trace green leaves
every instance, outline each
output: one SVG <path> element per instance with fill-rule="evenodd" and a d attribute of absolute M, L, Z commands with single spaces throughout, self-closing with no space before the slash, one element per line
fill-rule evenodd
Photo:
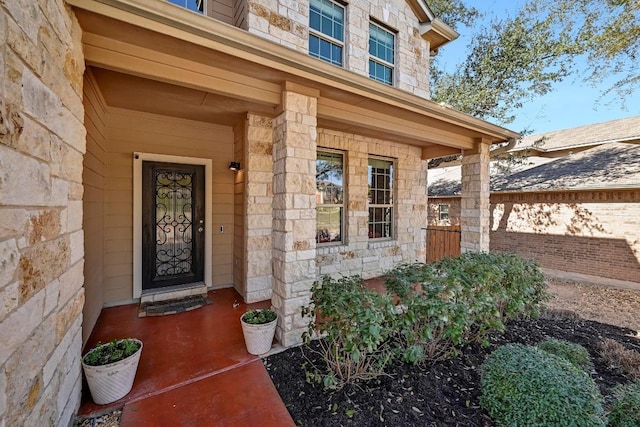
<path fill-rule="evenodd" d="M 140 347 L 140 343 L 132 339 L 123 339 L 119 340 L 114 340 L 104 344 L 99 343 L 83 357 L 84 363 L 91 366 L 100 366 L 116 362 L 124 359 L 134 354 Z"/>
<path fill-rule="evenodd" d="M 242 316 L 242 320 L 246 323 L 251 324 L 264 324 L 269 323 L 275 320 L 277 316 L 275 312 L 271 310 L 267 309 L 257 309 L 248 311 Z"/>
<path fill-rule="evenodd" d="M 432 99 L 437 102 L 443 102 L 458 110 L 505 126 L 515 119 L 516 110 L 530 100 L 550 92 L 555 84 L 571 76 L 597 83 L 604 77 L 618 76 L 617 82 L 604 93 L 615 91 L 624 98 L 640 86 L 640 77 L 636 66 L 640 52 L 640 2 L 632 0 L 530 0 L 515 15 L 489 21 L 476 28 L 467 49 L 467 55 L 453 72 L 445 71 L 441 66 L 437 56 L 432 62 Z M 441 0 L 429 2 L 435 13 L 450 24 L 457 21 L 471 28 L 481 14 L 476 10 L 466 8 L 460 0 L 451 2 Z M 588 56 L 588 71 L 576 66 L 576 59 Z"/>

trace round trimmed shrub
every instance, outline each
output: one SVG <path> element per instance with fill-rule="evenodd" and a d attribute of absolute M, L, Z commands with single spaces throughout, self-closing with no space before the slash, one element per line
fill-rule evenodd
<path fill-rule="evenodd" d="M 537 347 L 547 352 L 563 358 L 571 363 L 578 368 L 583 370 L 588 373 L 592 370 L 593 366 L 588 351 L 581 345 L 564 340 L 560 340 L 553 338 L 547 338 L 537 344 Z"/>
<path fill-rule="evenodd" d="M 482 389 L 481 405 L 498 424 L 505 426 L 580 426 L 585 427 L 606 426 L 606 418 L 603 407 L 603 399 L 593 379 L 587 374 L 564 359 L 535 347 L 518 344 L 509 344 L 501 347 L 488 356 L 482 367 L 481 385 Z"/>
<path fill-rule="evenodd" d="M 635 382 L 623 385 L 619 385 L 613 388 L 611 397 L 608 400 L 609 422 L 611 427 L 635 427 L 640 426 L 640 380 Z"/>

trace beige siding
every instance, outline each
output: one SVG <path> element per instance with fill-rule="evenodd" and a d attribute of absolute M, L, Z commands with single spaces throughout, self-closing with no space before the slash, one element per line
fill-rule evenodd
<path fill-rule="evenodd" d="M 234 24 L 234 0 L 207 0 L 207 7 L 208 11 L 207 15 L 226 23 L 232 25 Z"/>
<path fill-rule="evenodd" d="M 244 218 L 246 210 L 244 200 L 245 174 L 241 171 L 236 173 L 234 188 L 234 239 L 233 256 L 234 260 L 233 271 L 234 285 L 237 291 L 242 295 L 246 295 L 246 287 L 244 266 L 246 247 L 244 225 Z M 244 153 L 244 143 L 246 131 L 246 121 L 243 120 L 234 127 L 234 160 L 240 162 L 241 166 L 246 164 L 246 160 L 243 155 Z"/>
<path fill-rule="evenodd" d="M 86 152 L 84 158 L 83 181 L 84 188 L 83 197 L 83 228 L 85 235 L 85 263 L 84 268 L 85 284 L 85 302 L 83 310 L 83 344 L 87 340 L 100 313 L 104 301 L 103 286 L 104 264 L 104 188 L 105 184 L 107 132 L 105 106 L 91 73 L 87 72 L 84 83 L 83 93 L 85 112 L 85 125 L 87 130 L 86 143 Z"/>
<path fill-rule="evenodd" d="M 211 190 L 213 196 L 212 219 L 212 283 L 215 288 L 232 285 L 233 275 L 234 186 L 234 174 L 228 170 L 228 163 L 233 157 L 233 133 L 231 128 L 227 127 L 113 108 L 109 115 L 109 147 L 107 155 L 108 170 L 105 197 L 105 254 L 104 267 L 105 303 L 132 300 L 133 236 L 133 153 L 137 152 L 213 159 L 213 174 Z M 222 225 L 225 232 L 219 232 Z"/>

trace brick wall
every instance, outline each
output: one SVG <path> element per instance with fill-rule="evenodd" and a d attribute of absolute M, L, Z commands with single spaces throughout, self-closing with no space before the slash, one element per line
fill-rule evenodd
<path fill-rule="evenodd" d="M 526 193 L 503 193 L 491 195 L 491 220 L 490 247 L 492 251 L 514 252 L 534 260 L 545 268 L 618 280 L 640 283 L 640 190 L 613 190 L 609 191 L 581 191 Z M 429 224 L 436 224 L 437 203 L 451 203 L 451 222 L 455 222 L 454 213 L 460 199 L 432 197 L 429 202 Z"/>
<path fill-rule="evenodd" d="M 0 426 L 41 426 L 68 425 L 79 404 L 81 381 L 80 355 L 82 342 L 81 327 L 84 298 L 83 285 L 83 241 L 82 178 L 85 131 L 83 126 L 82 81 L 84 66 L 80 43 L 81 31 L 75 18 L 62 0 L 35 1 L 12 0 L 0 2 Z"/>

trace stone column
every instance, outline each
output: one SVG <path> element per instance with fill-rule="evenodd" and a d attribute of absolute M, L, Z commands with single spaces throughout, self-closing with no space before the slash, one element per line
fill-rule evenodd
<path fill-rule="evenodd" d="M 249 303 L 269 299 L 272 295 L 272 221 L 273 183 L 273 123 L 272 119 L 248 113 L 246 122 L 245 153 L 246 164 L 243 171 L 245 180 L 245 230 L 246 242 L 244 258 L 245 284 L 244 300 Z"/>
<path fill-rule="evenodd" d="M 290 346 L 299 343 L 307 324 L 301 317 L 301 307 L 309 303 L 310 289 L 316 277 L 315 270 L 315 258 L 316 254 L 315 229 L 316 225 L 315 176 L 316 142 L 317 137 L 316 120 L 318 91 L 286 82 L 283 88 L 282 111 L 274 120 L 273 135 L 273 155 L 274 167 L 273 190 L 273 288 L 272 303 L 279 315 L 277 337 L 283 346 Z"/>
<path fill-rule="evenodd" d="M 490 209 L 489 204 L 490 191 L 489 186 L 489 153 L 490 143 L 483 141 L 478 141 L 474 150 L 463 150 L 462 165 L 462 182 L 460 219 L 461 223 L 461 252 L 489 252 Z"/>

